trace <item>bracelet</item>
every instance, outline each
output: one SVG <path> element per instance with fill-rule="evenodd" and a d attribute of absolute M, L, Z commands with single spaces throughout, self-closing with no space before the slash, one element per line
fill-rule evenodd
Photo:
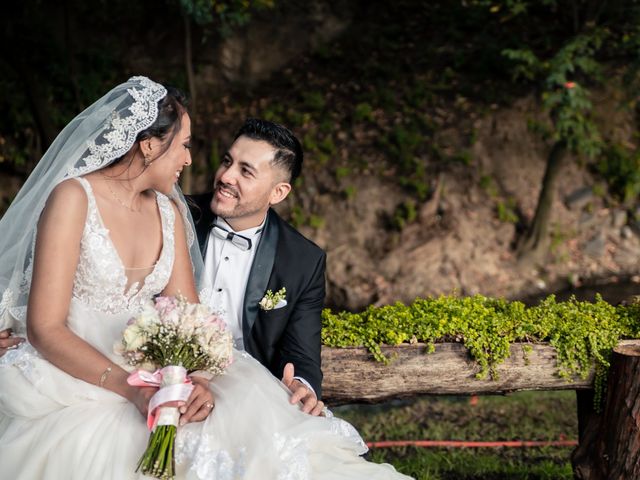
<path fill-rule="evenodd" d="M 102 388 L 104 388 L 104 384 L 112 370 L 112 367 L 110 366 L 105 369 L 105 370 L 102 374 L 99 381 L 99 386 Z"/>

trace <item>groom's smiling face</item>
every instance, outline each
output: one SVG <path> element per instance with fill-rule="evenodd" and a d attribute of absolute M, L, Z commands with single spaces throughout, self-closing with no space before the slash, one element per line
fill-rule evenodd
<path fill-rule="evenodd" d="M 286 197 L 291 187 L 287 181 L 287 174 L 282 167 L 273 164 L 276 149 L 265 141 L 251 139 L 242 135 L 233 144 L 224 157 L 221 164 L 216 173 L 214 183 L 214 192 L 211 204 L 211 209 L 213 213 L 225 219 L 237 231 L 261 225 L 270 206 L 278 203 Z"/>

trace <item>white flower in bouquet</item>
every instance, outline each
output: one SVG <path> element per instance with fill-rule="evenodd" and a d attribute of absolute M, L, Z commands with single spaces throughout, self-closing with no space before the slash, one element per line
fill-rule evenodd
<path fill-rule="evenodd" d="M 125 350 L 130 352 L 135 351 L 139 349 L 146 343 L 148 339 L 144 329 L 140 328 L 137 324 L 133 324 L 126 329 L 123 334 L 123 345 Z"/>
<path fill-rule="evenodd" d="M 114 349 L 126 358 L 129 364 L 151 371 L 155 368 L 163 368 L 162 372 L 175 371 L 178 366 L 185 372 L 204 371 L 214 375 L 222 375 L 232 361 L 233 349 L 232 337 L 223 320 L 204 305 L 188 303 L 183 297 L 157 297 L 155 301 L 146 306 L 138 316 L 130 321 L 123 334 L 122 343 Z M 138 465 L 143 474 L 161 478 L 173 478 L 175 469 L 173 456 L 174 440 L 177 428 L 177 410 L 173 407 L 159 407 L 159 416 L 153 417 L 154 412 L 149 412 L 158 424 L 154 424 L 147 448 Z M 181 379 L 163 377 L 157 370 L 154 374 L 135 372 L 130 376 L 130 383 L 140 381 L 141 378 L 159 378 L 161 387 L 173 386 L 190 382 L 185 373 Z M 160 418 L 176 418 L 174 423 L 164 423 Z"/>
<path fill-rule="evenodd" d="M 148 335 L 153 335 L 157 334 L 160 327 L 160 318 L 157 310 L 154 308 L 153 303 L 149 303 L 144 306 L 143 311 L 135 318 L 134 323 L 143 331 L 147 332 Z"/>

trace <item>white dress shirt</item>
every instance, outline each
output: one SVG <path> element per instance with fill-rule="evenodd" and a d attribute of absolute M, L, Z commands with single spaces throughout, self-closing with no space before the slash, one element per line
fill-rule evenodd
<path fill-rule="evenodd" d="M 246 287 L 256 250 L 260 239 L 264 221 L 260 226 L 236 232 L 228 223 L 221 218 L 217 218 L 216 223 L 231 232 L 241 235 L 250 239 L 253 246 L 248 250 L 243 250 L 228 240 L 222 238 L 211 230 L 209 234 L 208 245 L 205 255 L 205 265 L 203 273 L 205 279 L 213 279 L 213 284 L 206 302 L 210 307 L 221 314 L 233 335 L 235 347 L 244 351 L 242 320 L 242 312 Z"/>

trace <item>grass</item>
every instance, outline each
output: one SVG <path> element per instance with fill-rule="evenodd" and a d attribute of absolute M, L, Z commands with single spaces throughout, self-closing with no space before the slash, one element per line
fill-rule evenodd
<path fill-rule="evenodd" d="M 408 401 L 397 401 L 377 406 L 363 405 L 336 407 L 334 413 L 353 424 L 366 441 L 395 440 L 481 440 L 488 441 L 511 440 L 553 440 L 577 438 L 577 425 L 575 393 L 571 391 L 556 392 L 524 392 L 503 396 L 482 396 L 476 405 L 471 405 L 468 397 L 426 397 Z M 368 457 L 371 461 L 392 463 L 399 471 L 421 480 L 568 480 L 573 478 L 570 462 L 571 447 L 463 449 L 400 447 L 372 449 Z"/>

